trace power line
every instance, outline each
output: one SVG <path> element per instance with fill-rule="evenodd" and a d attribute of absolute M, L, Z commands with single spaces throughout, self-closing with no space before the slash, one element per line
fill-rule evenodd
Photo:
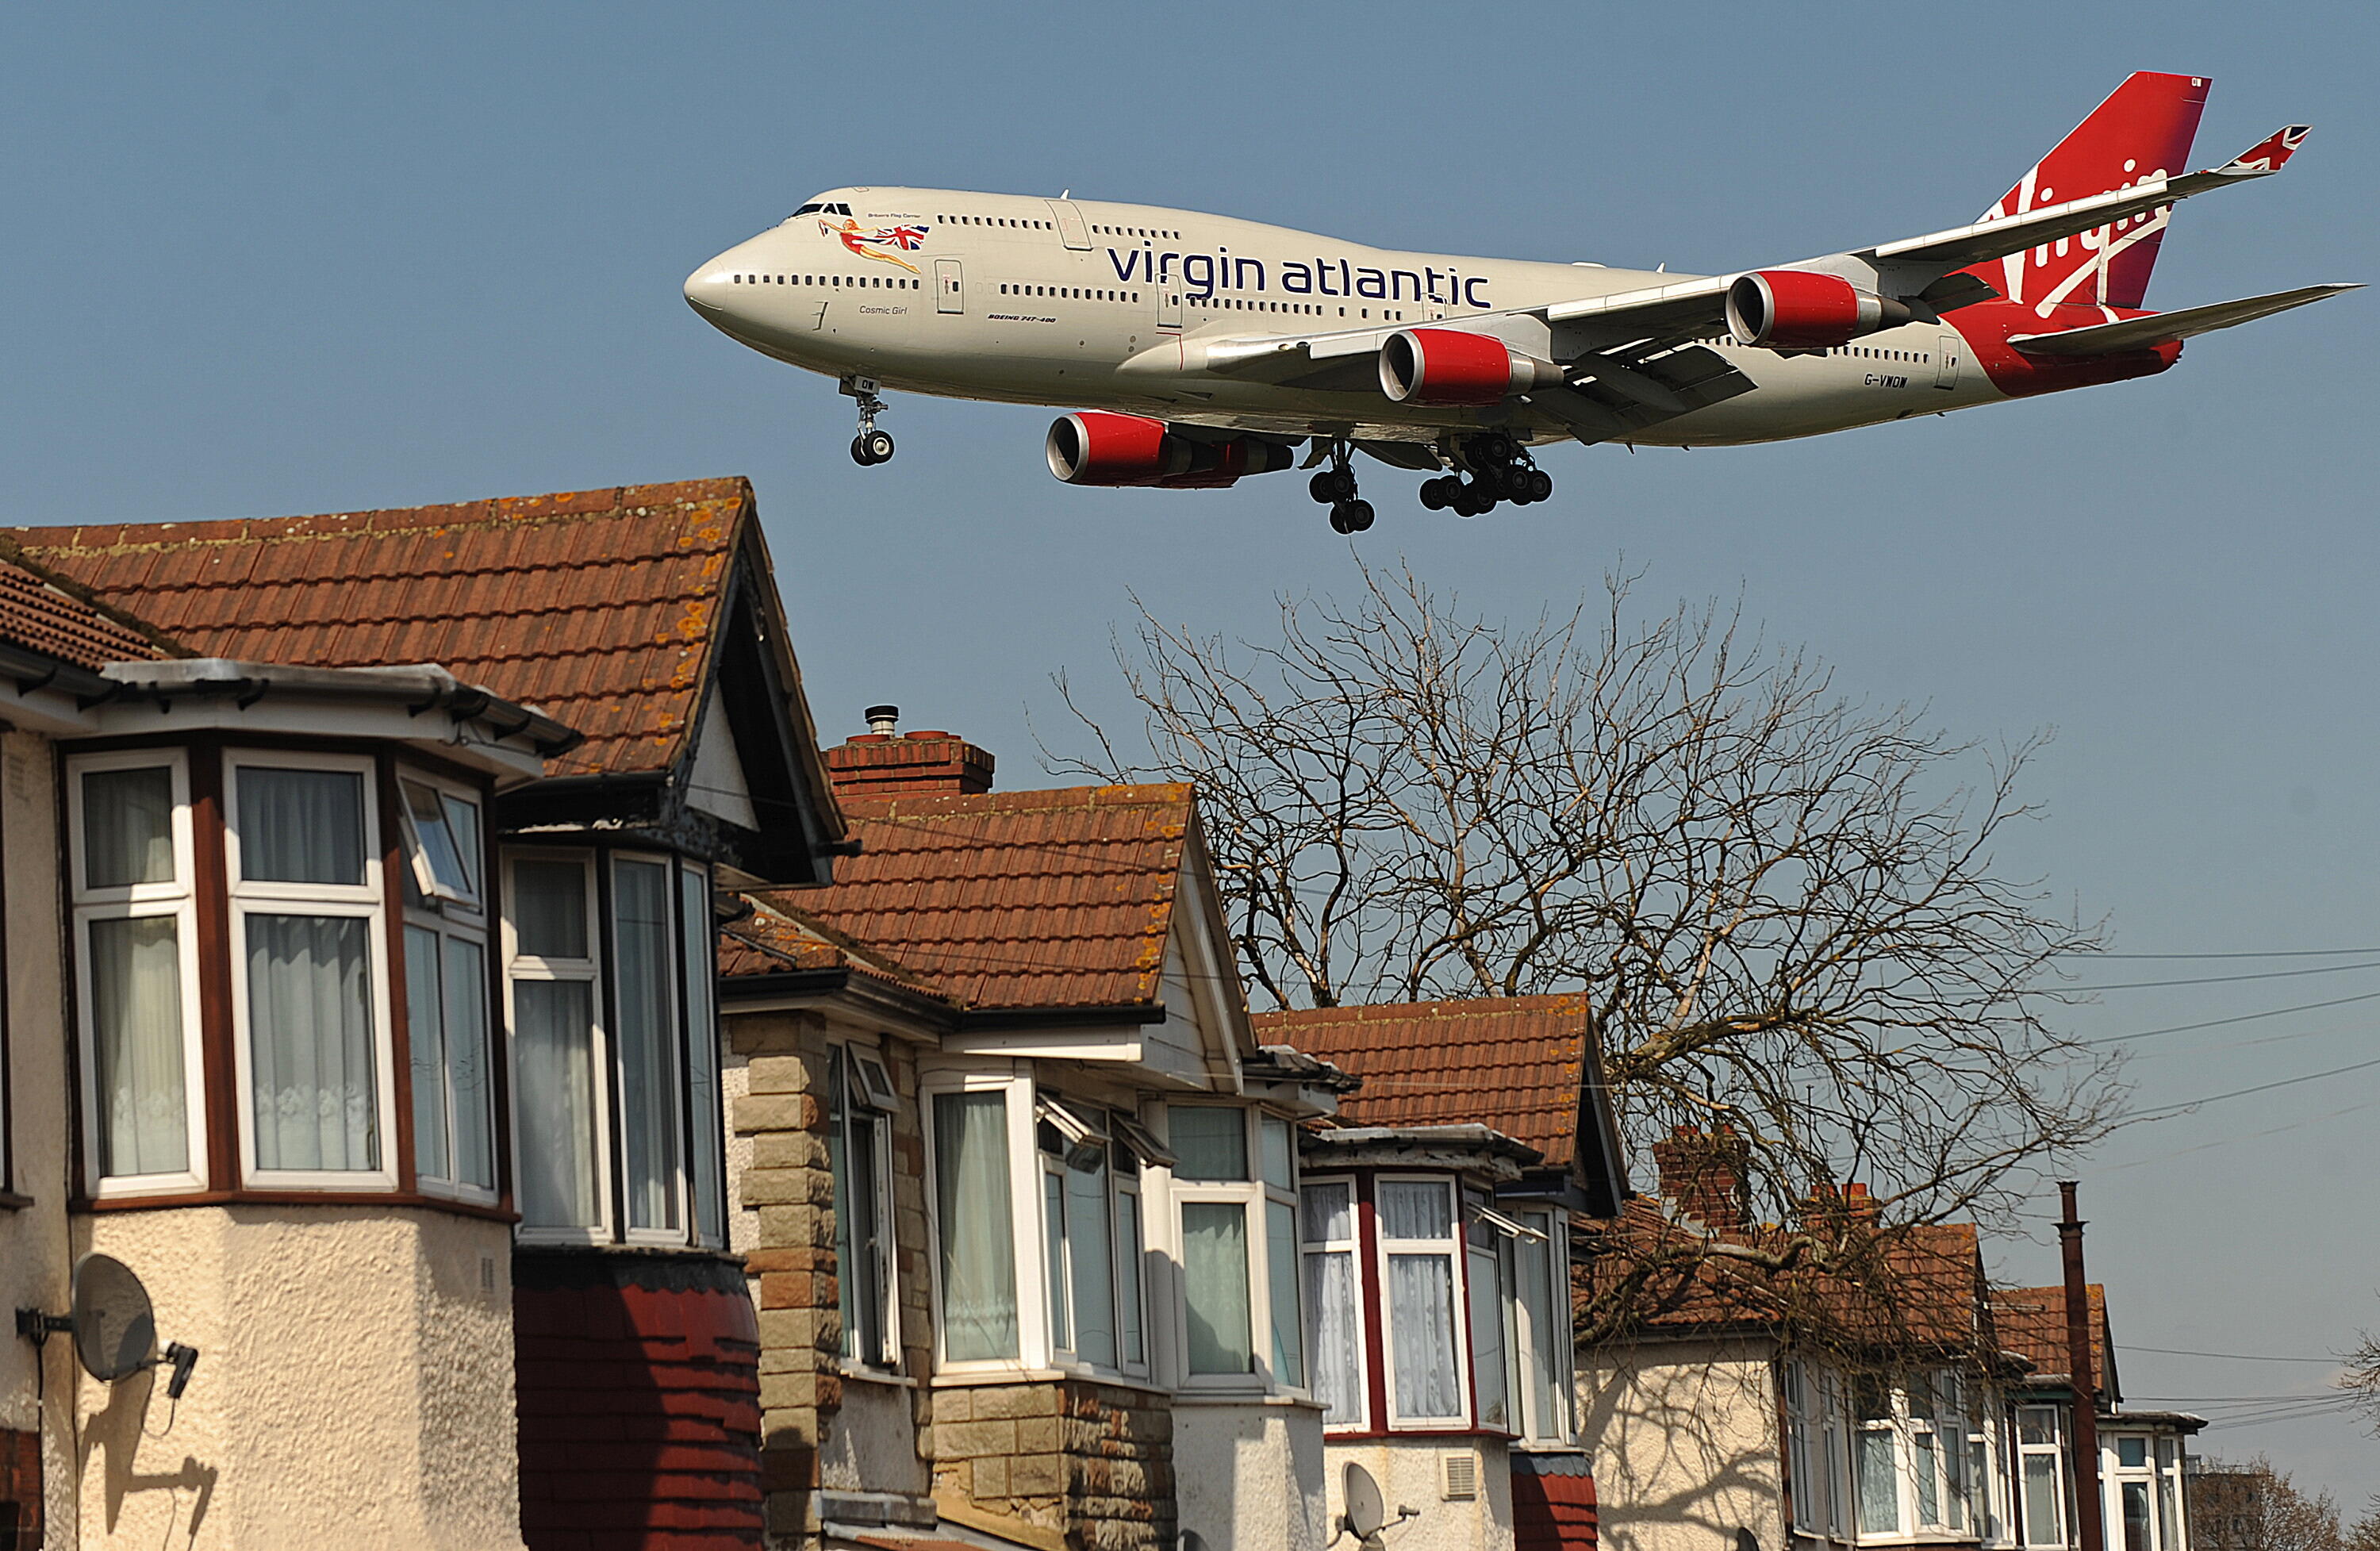
<path fill-rule="evenodd" d="M 2213 1095 L 2149 1111 L 2139 1118 L 2145 1120 L 2169 1118 L 2181 1112 L 2217 1101 L 2247 1096 L 2380 1066 L 2380 1058 L 2342 1067 Z"/>
<path fill-rule="evenodd" d="M 2085 1047 L 2096 1047 L 2239 1024 L 2284 1015 L 2380 1000 L 2379 991 L 2306 1004 L 2300 1004 L 2243 1014 L 2075 1042 Z"/>
<path fill-rule="evenodd" d="M 2319 950 L 2240 951 L 2200 952 L 2131 952 L 2075 950 L 2091 957 L 2116 960 L 2209 960 L 2366 956 L 2380 955 L 2380 947 Z"/>
<path fill-rule="evenodd" d="M 2062 992 L 2087 992 L 2193 986 L 2303 976 L 2380 968 L 2380 959 L 2369 963 L 2325 965 L 2304 968 L 2174 979 L 2050 988 Z"/>
<path fill-rule="evenodd" d="M 2380 1100 L 2371 1100 L 2319 1115 L 2252 1133 L 2221 1138 L 2169 1152 L 2107 1167 L 2105 1171 L 2117 1171 L 2165 1162 L 2204 1151 L 2304 1128 L 2349 1114 L 2380 1107 Z"/>
<path fill-rule="evenodd" d="M 2335 1357 L 2313 1357 L 2246 1354 L 2181 1349 L 2170 1349 L 2118 1342 L 2119 1350 L 2228 1360 L 2322 1363 L 2334 1366 L 2340 1365 L 2340 1360 Z"/>

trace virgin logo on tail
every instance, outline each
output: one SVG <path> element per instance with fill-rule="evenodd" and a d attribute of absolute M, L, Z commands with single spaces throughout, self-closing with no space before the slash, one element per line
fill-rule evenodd
<path fill-rule="evenodd" d="M 1982 219 L 1987 222 L 2178 174 L 2185 168 L 2211 82 L 2207 78 L 2143 72 L 2132 75 L 2018 182 Z M 2140 309 L 2170 210 L 2170 205 L 1996 261 L 1970 271 L 2012 301 L 2030 306 L 2045 319 L 2060 304 L 2082 303 L 2118 309 Z M 2285 160 L 2293 147 L 2282 146 L 2274 152 Z"/>

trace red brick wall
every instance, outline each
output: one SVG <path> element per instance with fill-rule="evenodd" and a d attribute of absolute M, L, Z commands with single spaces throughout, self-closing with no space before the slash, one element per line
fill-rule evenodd
<path fill-rule="evenodd" d="M 1516 1450 L 1511 1455 L 1515 1551 L 1591 1551 L 1598 1545 L 1595 1484 L 1583 1454 L 1528 1454 Z"/>
<path fill-rule="evenodd" d="M 0 1428 L 0 1545 L 24 1551 L 34 1551 L 43 1544 L 44 1495 L 39 1432 Z"/>
<path fill-rule="evenodd" d="M 523 1534 L 530 1551 L 725 1551 L 762 1545 L 757 1322 L 739 1261 L 702 1254 L 521 1250 L 516 1254 L 514 1299 Z"/>

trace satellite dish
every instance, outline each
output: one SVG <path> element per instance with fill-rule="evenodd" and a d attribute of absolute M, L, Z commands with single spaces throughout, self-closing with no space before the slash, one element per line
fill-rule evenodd
<path fill-rule="evenodd" d="M 150 1365 L 155 1347 L 155 1327 L 152 1301 L 137 1275 L 124 1264 L 104 1254 L 85 1254 L 73 1267 L 71 1327 L 77 1355 L 87 1372 L 101 1381 L 114 1383 Z"/>
<path fill-rule="evenodd" d="M 1380 1533 L 1386 1522 L 1385 1500 L 1377 1481 L 1361 1464 L 1352 1461 L 1345 1465 L 1342 1477 L 1343 1529 L 1352 1533 L 1367 1548 L 1381 1545 Z"/>

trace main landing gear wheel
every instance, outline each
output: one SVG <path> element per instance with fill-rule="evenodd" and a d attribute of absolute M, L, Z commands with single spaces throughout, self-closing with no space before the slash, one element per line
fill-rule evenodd
<path fill-rule="evenodd" d="M 1376 516 L 1370 503 L 1359 498 L 1356 478 L 1351 466 L 1352 451 L 1349 442 L 1340 439 L 1330 443 L 1330 467 L 1318 470 L 1309 480 L 1309 494 L 1316 503 L 1330 506 L 1330 522 L 1334 530 L 1345 535 L 1364 531 L 1372 526 Z"/>
<path fill-rule="evenodd" d="M 1426 508 L 1452 510 L 1459 516 L 1473 517 L 1486 514 L 1505 499 L 1519 506 L 1544 501 L 1551 496 L 1554 484 L 1549 475 L 1536 467 L 1525 448 L 1505 434 L 1491 433 L 1471 438 L 1461 444 L 1453 461 L 1470 475 L 1451 474 L 1427 481 L 1421 487 L 1421 499 Z"/>
<path fill-rule="evenodd" d="M 1309 494 L 1316 503 L 1321 504 L 1335 504 L 1354 499 L 1357 492 L 1355 478 L 1351 468 L 1341 467 L 1315 472 L 1309 482 Z"/>
<path fill-rule="evenodd" d="M 879 384 L 874 379 L 849 376 L 840 382 L 840 392 L 857 400 L 858 429 L 849 449 L 854 461 L 861 467 L 871 467 L 890 461 L 895 454 L 895 444 L 892 436 L 876 426 L 874 418 L 887 407 L 876 393 Z"/>
<path fill-rule="evenodd" d="M 1334 530 L 1343 535 L 1366 531 L 1375 523 L 1375 513 L 1371 503 L 1359 498 L 1333 503 L 1329 521 Z"/>

